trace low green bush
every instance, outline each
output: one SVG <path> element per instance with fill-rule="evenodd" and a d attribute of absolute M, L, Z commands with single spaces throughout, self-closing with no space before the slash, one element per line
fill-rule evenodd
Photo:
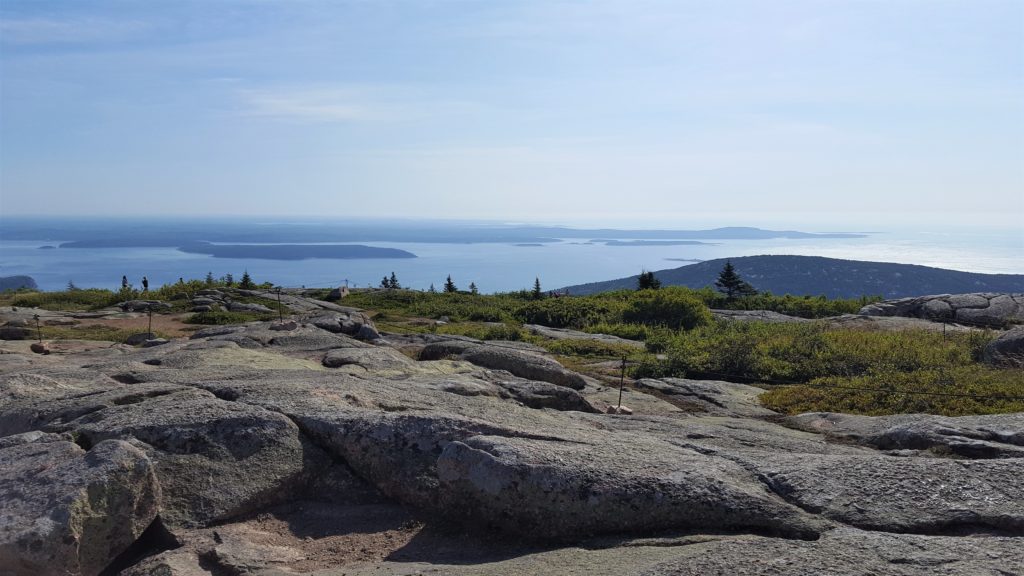
<path fill-rule="evenodd" d="M 239 324 L 254 321 L 264 321 L 273 320 L 277 318 L 276 314 L 264 313 L 236 312 L 223 311 L 198 312 L 186 317 L 183 321 L 190 324 L 213 325 Z"/>
<path fill-rule="evenodd" d="M 638 352 L 637 348 L 627 345 L 588 339 L 564 339 L 560 340 L 548 340 L 541 342 L 541 346 L 553 353 L 565 356 L 603 357 L 620 359 L 624 357 L 634 357 Z"/>
<path fill-rule="evenodd" d="M 952 367 L 947 369 L 928 369 L 911 372 L 877 372 L 855 377 L 830 376 L 816 379 L 806 385 L 774 387 L 760 397 L 766 407 L 783 413 L 794 414 L 813 411 L 824 411 L 876 415 L 906 413 L 928 413 L 952 416 L 1017 412 L 1024 411 L 1024 373 L 1019 370 L 1001 370 L 978 365 Z"/>
<path fill-rule="evenodd" d="M 967 366 L 976 362 L 984 346 L 994 336 L 988 333 L 944 334 L 920 330 L 895 332 L 830 328 L 824 323 L 778 324 L 754 322 L 721 322 L 691 330 L 647 339 L 648 351 L 666 354 L 667 359 L 638 369 L 638 376 L 677 376 L 744 381 L 808 382 L 816 378 L 832 376 L 855 377 L 872 372 L 910 372 L 937 367 Z"/>
<path fill-rule="evenodd" d="M 706 305 L 689 290 L 675 287 L 661 289 L 638 291 L 634 297 L 630 299 L 623 310 L 622 316 L 623 322 L 687 330 L 711 324 L 713 319 Z"/>

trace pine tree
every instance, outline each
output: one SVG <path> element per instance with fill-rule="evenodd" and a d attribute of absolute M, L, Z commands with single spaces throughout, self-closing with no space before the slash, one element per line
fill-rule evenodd
<path fill-rule="evenodd" d="M 429 287 L 428 292 L 433 294 L 437 293 L 437 291 L 433 283 L 431 283 Z"/>
<path fill-rule="evenodd" d="M 457 288 L 452 279 L 450 275 L 448 275 L 447 279 L 444 286 L 444 291 L 447 293 L 453 293 L 457 292 Z"/>
<path fill-rule="evenodd" d="M 393 289 L 399 289 L 402 287 L 401 286 L 398 281 L 396 275 L 394 271 L 392 271 L 390 278 L 390 288 Z"/>
<path fill-rule="evenodd" d="M 543 294 L 542 295 L 541 285 L 538 276 L 535 280 L 533 289 L 531 293 L 532 298 L 538 300 L 542 298 Z"/>
<path fill-rule="evenodd" d="M 661 281 L 656 278 L 653 272 L 646 271 L 642 271 L 637 280 L 637 290 L 658 289 L 661 287 Z"/>
<path fill-rule="evenodd" d="M 229 287 L 233 286 L 234 282 L 233 276 L 230 272 L 224 276 L 224 284 L 228 287 Z"/>
<path fill-rule="evenodd" d="M 239 287 L 243 289 L 251 289 L 255 288 L 255 285 L 246 269 L 240 282 Z"/>
<path fill-rule="evenodd" d="M 390 280 L 388 276 L 384 276 L 381 281 L 380 284 L 380 288 L 385 289 L 389 289 L 391 288 L 391 284 Z"/>
<path fill-rule="evenodd" d="M 754 287 L 741 278 L 732 265 L 731 261 L 727 261 L 715 283 L 718 290 L 727 296 L 730 300 L 738 297 L 756 295 L 757 291 Z"/>
<path fill-rule="evenodd" d="M 215 279 L 212 273 L 212 271 L 209 271 L 206 276 L 205 280 L 205 284 L 208 286 L 213 286 L 215 283 Z"/>
<path fill-rule="evenodd" d="M 478 289 L 475 283 L 471 282 L 469 286 L 470 293 L 475 295 L 479 294 Z"/>
<path fill-rule="evenodd" d="M 72 280 L 69 280 L 67 284 L 66 290 L 70 292 L 77 291 L 78 287 L 74 284 Z"/>

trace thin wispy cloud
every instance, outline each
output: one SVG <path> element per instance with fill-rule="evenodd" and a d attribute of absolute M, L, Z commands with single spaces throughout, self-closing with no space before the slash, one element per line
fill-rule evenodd
<path fill-rule="evenodd" d="M 370 120 L 381 116 L 382 111 L 374 109 L 364 102 L 358 102 L 353 91 L 341 90 L 309 89 L 258 90 L 247 89 L 239 91 L 238 95 L 242 102 L 242 115 L 294 121 L 317 122 L 350 122 Z"/>
<path fill-rule="evenodd" d="M 13 45 L 76 44 L 119 42 L 140 37 L 152 29 L 152 24 L 146 21 L 88 17 L 74 18 L 0 18 L 0 42 Z"/>

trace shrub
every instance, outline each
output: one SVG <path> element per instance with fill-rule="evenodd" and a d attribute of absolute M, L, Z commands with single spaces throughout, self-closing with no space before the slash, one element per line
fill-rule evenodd
<path fill-rule="evenodd" d="M 762 402 L 770 409 L 791 414 L 812 411 L 827 411 L 876 415 L 902 413 L 931 413 L 951 416 L 1016 412 L 1024 411 L 1024 373 L 1018 370 L 998 370 L 979 365 L 970 365 L 939 369 L 918 370 L 913 372 L 877 372 L 855 377 L 830 376 L 816 379 L 806 385 L 777 387 L 761 395 Z M 929 392 L 937 395 L 905 394 L 900 391 Z"/>
<path fill-rule="evenodd" d="M 239 324 L 254 321 L 264 321 L 276 319 L 276 315 L 263 313 L 263 314 L 244 312 L 216 311 L 211 311 L 207 312 L 201 312 L 193 314 L 184 319 L 185 323 L 193 324 L 212 325 Z"/>
<path fill-rule="evenodd" d="M 690 329 L 712 323 L 712 317 L 707 307 L 690 290 L 673 288 L 654 290 L 646 290 L 637 292 L 635 297 L 630 300 L 622 314 L 623 321 L 654 326 L 663 326 L 674 329 Z"/>
<path fill-rule="evenodd" d="M 541 343 L 544 348 L 555 354 L 570 356 L 603 357 L 617 358 L 630 357 L 634 356 L 638 353 L 638 349 L 629 345 L 605 342 L 589 339 L 563 339 L 561 340 L 548 340 Z"/>

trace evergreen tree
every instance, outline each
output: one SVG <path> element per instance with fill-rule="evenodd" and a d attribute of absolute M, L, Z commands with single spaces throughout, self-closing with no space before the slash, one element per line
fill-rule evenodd
<path fill-rule="evenodd" d="M 398 281 L 396 275 L 394 271 L 392 271 L 390 278 L 390 288 L 393 289 L 399 289 L 402 287 L 401 286 Z"/>
<path fill-rule="evenodd" d="M 431 294 L 437 293 L 437 291 L 433 283 L 431 283 L 428 290 L 428 293 L 433 293 Z"/>
<path fill-rule="evenodd" d="M 77 291 L 78 287 L 74 284 L 72 280 L 69 280 L 67 284 L 66 290 L 70 292 Z"/>
<path fill-rule="evenodd" d="M 535 280 L 533 289 L 531 293 L 532 298 L 538 300 L 542 298 L 543 294 L 542 295 L 541 285 L 538 276 Z"/>
<path fill-rule="evenodd" d="M 205 284 L 208 286 L 213 286 L 215 283 L 215 279 L 212 273 L 212 271 L 208 271 L 208 272 L 205 279 Z"/>
<path fill-rule="evenodd" d="M 390 289 L 391 287 L 391 282 L 388 276 L 384 276 L 381 281 L 380 284 L 380 288 L 385 289 Z"/>
<path fill-rule="evenodd" d="M 475 283 L 471 282 L 469 286 L 470 293 L 475 295 L 479 293 L 478 290 L 477 285 L 476 287 Z"/>
<path fill-rule="evenodd" d="M 251 289 L 255 288 L 255 285 L 246 269 L 240 282 L 239 287 L 243 289 Z"/>
<path fill-rule="evenodd" d="M 444 291 L 447 293 L 452 293 L 457 292 L 457 288 L 452 279 L 450 275 L 448 275 L 447 279 L 444 286 Z"/>
<path fill-rule="evenodd" d="M 638 282 L 637 290 L 658 289 L 661 287 L 661 281 L 655 277 L 654 272 L 642 271 L 638 278 L 637 284 Z"/>
<path fill-rule="evenodd" d="M 732 265 L 731 261 L 727 261 L 715 283 L 718 291 L 726 295 L 729 300 L 738 297 L 757 295 L 757 291 L 754 287 L 741 278 Z"/>

